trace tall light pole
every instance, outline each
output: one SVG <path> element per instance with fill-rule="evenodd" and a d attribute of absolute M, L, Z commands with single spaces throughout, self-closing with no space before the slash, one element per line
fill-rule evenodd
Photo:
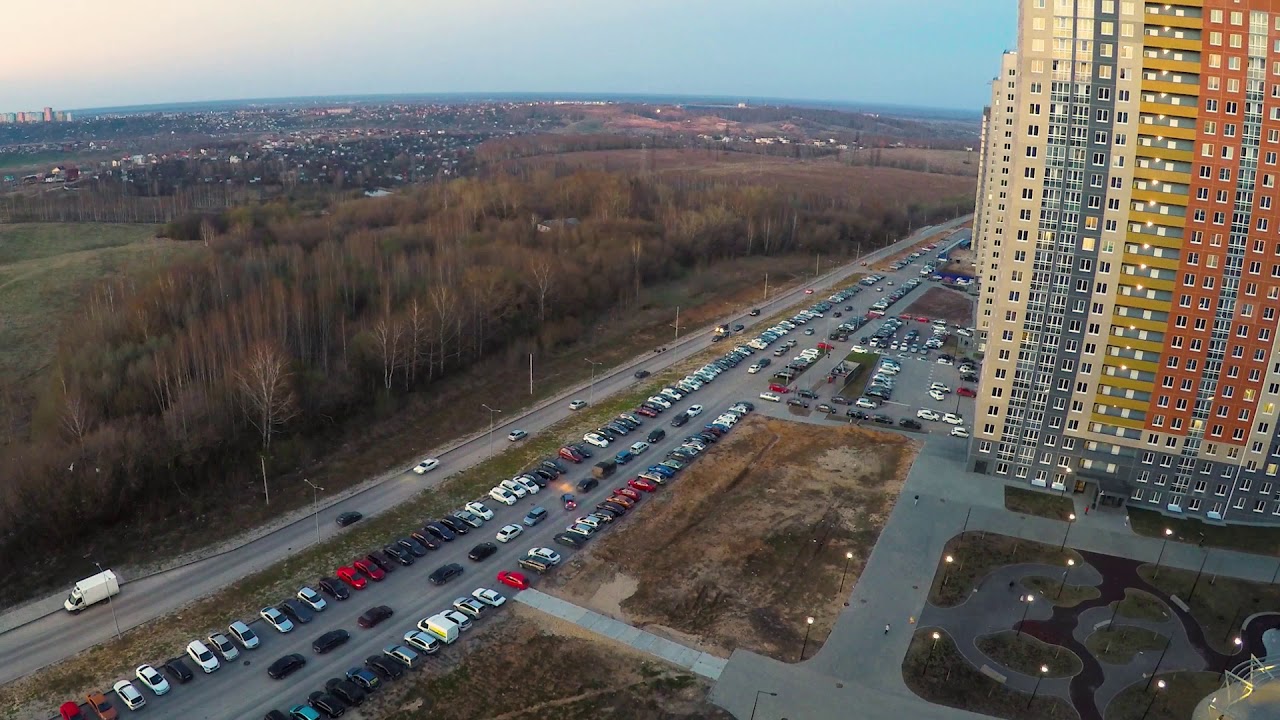
<path fill-rule="evenodd" d="M 318 492 L 324 488 L 317 486 L 304 477 L 303 482 L 310 486 L 313 490 L 313 512 L 315 519 L 316 539 L 316 543 L 320 544 L 320 533 L 318 515 Z"/>
<path fill-rule="evenodd" d="M 1166 528 L 1164 532 L 1164 541 L 1163 539 L 1161 550 L 1158 556 L 1156 565 L 1153 576 L 1153 579 L 1157 579 L 1163 555 L 1167 546 L 1168 539 L 1173 533 L 1173 529 Z"/>
<path fill-rule="evenodd" d="M 584 361 L 590 364 L 592 369 L 588 404 L 594 406 L 593 400 L 594 398 L 594 388 L 595 370 L 597 366 L 604 363 L 584 358 Z"/>
<path fill-rule="evenodd" d="M 488 436 L 488 454 L 492 456 L 492 443 L 494 424 L 494 415 L 503 411 L 491 407 L 486 404 L 482 404 L 482 408 L 490 413 Z"/>
<path fill-rule="evenodd" d="M 846 578 L 849 565 L 853 557 L 853 552 L 846 552 L 846 562 L 842 574 L 839 593 L 842 593 Z"/>
<path fill-rule="evenodd" d="M 1030 608 L 1034 601 L 1034 594 L 1029 593 L 1021 597 L 1021 600 L 1026 603 L 1023 615 L 1017 629 L 1016 636 L 1020 636 L 1022 627 L 1025 621 Z"/>
<path fill-rule="evenodd" d="M 1027 704 L 1027 708 L 1030 708 L 1038 692 L 1038 688 L 1043 678 L 1049 669 L 1046 665 L 1040 665 L 1040 673 L 1037 677 L 1037 680 Z"/>
<path fill-rule="evenodd" d="M 675 340 L 678 341 L 680 328 L 679 321 L 680 307 L 677 305 L 676 310 L 675 322 L 673 326 L 675 330 Z"/>
<path fill-rule="evenodd" d="M 764 278 L 764 302 L 767 303 L 768 293 L 768 273 L 765 273 Z"/>
<path fill-rule="evenodd" d="M 751 713 L 750 720 L 754 720 L 757 706 L 761 695 L 766 695 L 774 697 L 778 697 L 778 693 L 769 691 L 757 690 Z"/>
<path fill-rule="evenodd" d="M 929 654 L 925 665 L 921 675 L 923 677 L 927 677 L 927 672 L 931 664 L 932 659 L 937 643 L 941 636 L 938 631 L 933 631 L 931 635 L 932 641 Z"/>
<path fill-rule="evenodd" d="M 944 559 L 946 564 L 944 567 L 944 575 L 942 585 L 941 587 L 945 588 L 949 578 L 950 567 L 954 561 L 954 557 L 951 555 L 946 555 Z"/>
<path fill-rule="evenodd" d="M 118 639 L 122 639 L 122 634 L 112 599 L 113 593 L 108 593 L 108 603 L 112 613 L 113 621 L 114 622 Z M 93 561 L 93 563 L 97 568 L 100 575 L 104 572 L 103 568 L 97 561 Z"/>
<path fill-rule="evenodd" d="M 1167 640 L 1166 645 L 1158 659 L 1157 663 L 1152 672 L 1145 689 L 1150 690 L 1152 682 L 1158 672 L 1167 651 L 1171 645 L 1173 635 L 1172 632 Z"/>
<path fill-rule="evenodd" d="M 1157 692 L 1153 692 L 1150 700 L 1140 719 L 1141 720 L 1145 720 L 1155 700 L 1158 695 L 1158 691 L 1163 689 L 1166 687 L 1166 683 L 1163 679 L 1157 682 Z"/>
<path fill-rule="evenodd" d="M 1076 517 L 1075 513 L 1070 513 L 1068 517 L 1066 530 L 1064 534 L 1064 538 L 1060 547 L 1060 551 L 1064 551 L 1072 526 Z"/>
<path fill-rule="evenodd" d="M 804 657 L 805 651 L 807 648 L 807 642 L 811 628 L 815 620 L 811 615 L 806 618 L 806 630 L 799 659 L 802 661 Z"/>
<path fill-rule="evenodd" d="M 1065 584 L 1070 570 L 1074 565 L 1074 559 L 1069 558 L 1067 561 L 1067 567 L 1064 572 L 1061 584 L 1059 590 L 1055 599 L 1059 599 L 1065 587 Z"/>

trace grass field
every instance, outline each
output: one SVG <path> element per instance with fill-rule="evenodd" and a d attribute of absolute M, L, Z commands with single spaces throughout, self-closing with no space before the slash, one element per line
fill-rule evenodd
<path fill-rule="evenodd" d="M 84 293 L 94 281 L 118 273 L 143 271 L 160 265 L 184 253 L 196 253 L 202 250 L 199 246 L 154 239 L 155 226 L 104 224 L 16 224 L 0 226 L 0 341 L 0 381 L 27 377 L 48 363 L 55 349 L 56 331 L 65 319 L 77 311 Z"/>

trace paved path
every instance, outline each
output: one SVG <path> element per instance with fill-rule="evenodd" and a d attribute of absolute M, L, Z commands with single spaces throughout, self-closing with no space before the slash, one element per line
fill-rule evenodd
<path fill-rule="evenodd" d="M 640 651 L 647 653 L 712 680 L 719 678 L 728 660 L 686 646 L 639 629 L 620 621 L 533 589 L 527 589 L 513 595 L 516 601 Z"/>

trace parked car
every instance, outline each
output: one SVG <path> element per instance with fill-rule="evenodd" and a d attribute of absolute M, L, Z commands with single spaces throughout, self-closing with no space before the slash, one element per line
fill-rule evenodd
<path fill-rule="evenodd" d="M 497 574 L 497 578 L 498 582 L 518 590 L 528 589 L 529 584 L 526 576 L 518 572 L 504 570 Z"/>
<path fill-rule="evenodd" d="M 194 675 L 181 658 L 175 657 L 166 662 L 162 667 L 166 674 L 173 680 L 180 684 L 185 684 L 193 679 Z"/>
<path fill-rule="evenodd" d="M 148 664 L 144 664 L 137 667 L 134 674 L 142 685 L 158 696 L 168 693 L 171 688 L 168 682 L 155 668 Z"/>
<path fill-rule="evenodd" d="M 335 574 L 338 578 L 352 588 L 357 590 L 361 590 L 365 588 L 368 582 L 366 578 L 357 571 L 354 567 L 348 566 L 344 566 L 336 569 Z"/>
<path fill-rule="evenodd" d="M 362 514 L 354 511 L 348 511 L 339 514 L 335 519 L 336 523 L 339 527 L 347 527 L 357 522 L 362 519 Z"/>
<path fill-rule="evenodd" d="M 284 633 L 291 632 L 294 628 L 294 623 L 283 613 L 277 607 L 268 607 L 260 610 L 260 617 L 279 632 Z"/>
<path fill-rule="evenodd" d="M 478 543 L 468 554 L 468 558 L 474 561 L 482 561 L 490 557 L 498 551 L 497 546 L 491 542 L 486 542 Z"/>
<path fill-rule="evenodd" d="M 375 627 L 385 620 L 393 616 L 394 612 L 389 606 L 383 605 L 379 605 L 371 608 L 362 613 L 357 621 L 358 626 L 366 629 Z"/>
<path fill-rule="evenodd" d="M 464 571 L 462 566 L 456 563 L 449 563 L 438 568 L 431 573 L 428 578 L 431 583 L 437 585 L 441 585 L 463 574 Z"/>
<path fill-rule="evenodd" d="M 337 648 L 349 641 L 350 637 L 349 633 L 345 630 L 341 629 L 336 629 L 323 634 L 314 641 L 312 645 L 313 651 L 319 654 L 324 654 Z"/>

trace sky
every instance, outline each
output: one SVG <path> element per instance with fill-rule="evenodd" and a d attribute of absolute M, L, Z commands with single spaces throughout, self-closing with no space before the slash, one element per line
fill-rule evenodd
<path fill-rule="evenodd" d="M 355 94 L 533 92 L 664 94 L 863 102 L 975 110 L 985 106 L 1001 52 L 1014 44 L 1017 0 L 289 0 L 6 0 L 0 32 L 0 111 L 88 108 L 230 99 Z"/>

